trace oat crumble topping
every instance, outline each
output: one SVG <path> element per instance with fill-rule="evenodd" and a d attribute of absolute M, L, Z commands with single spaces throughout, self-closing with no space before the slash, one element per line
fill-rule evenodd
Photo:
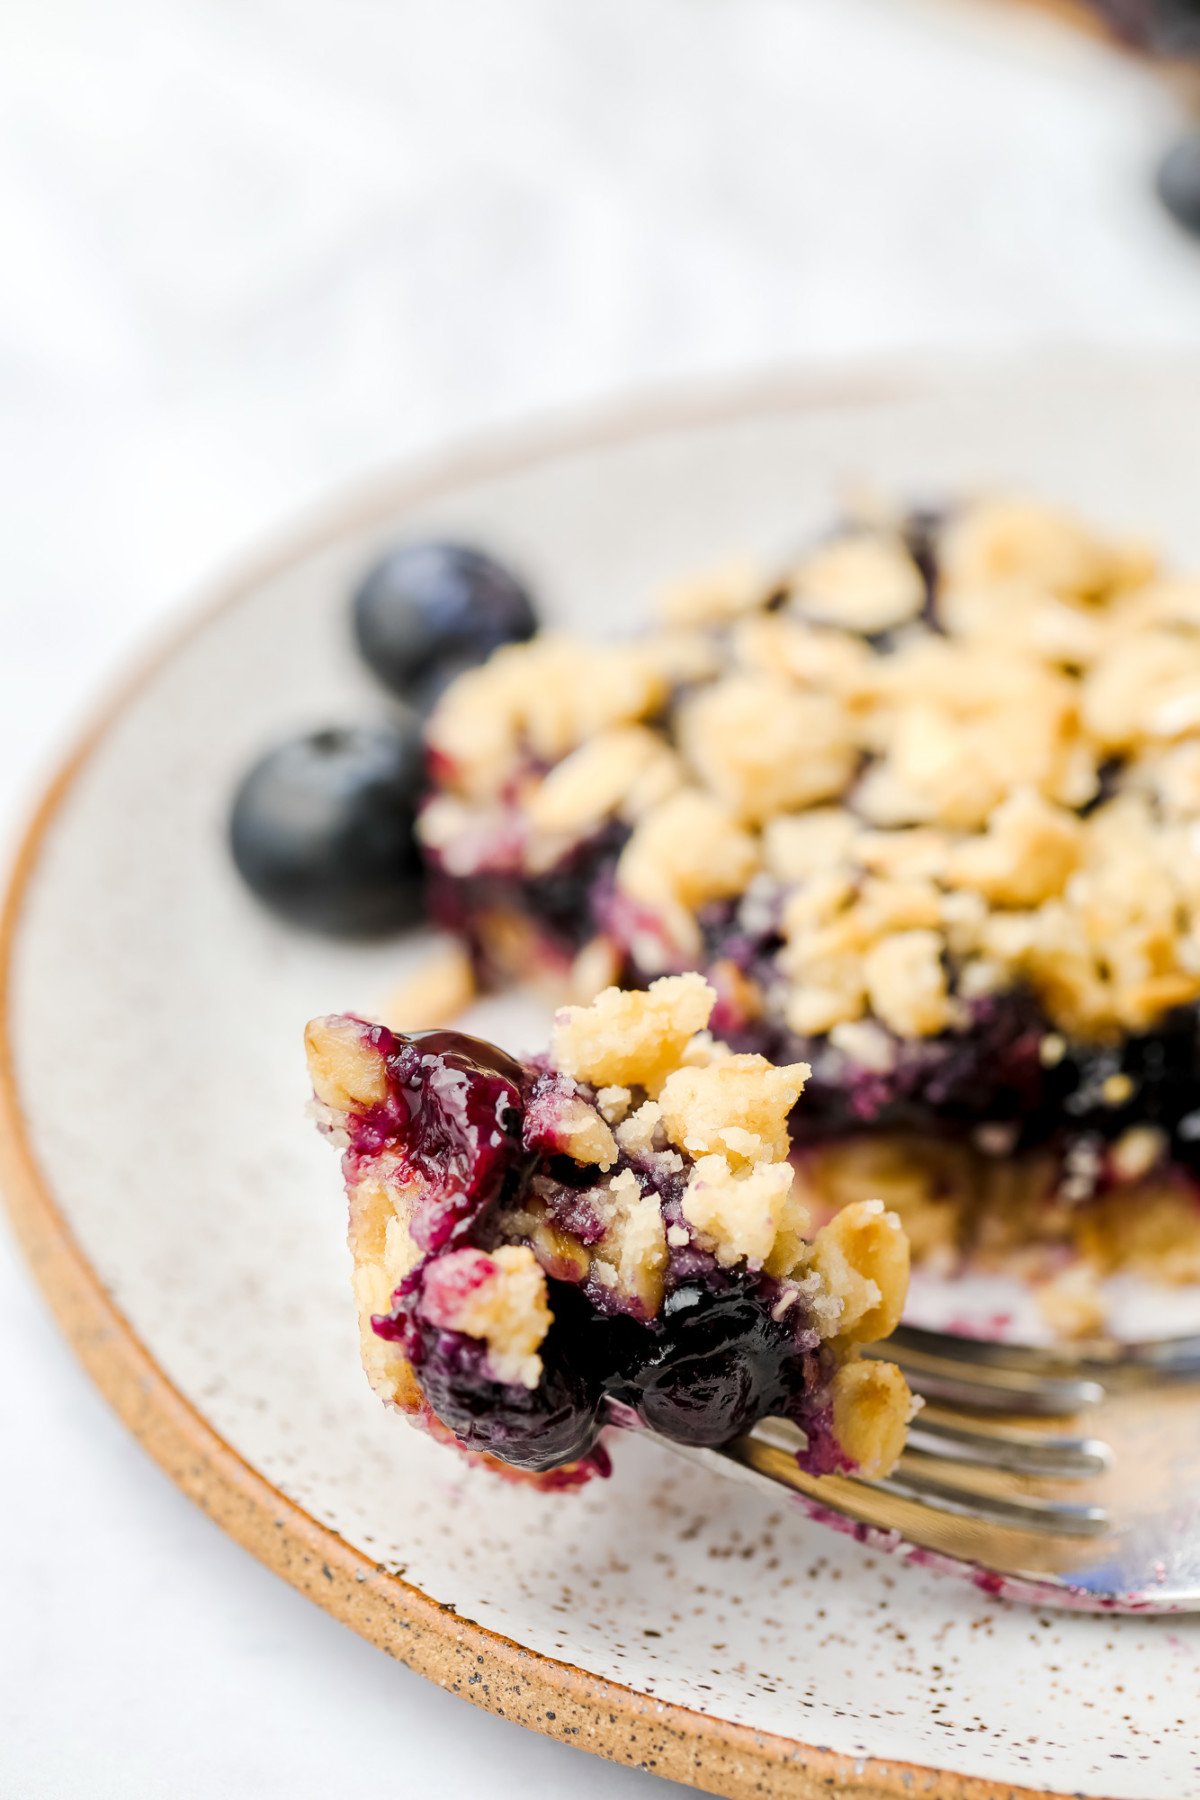
<path fill-rule="evenodd" d="M 902 1038 L 932 1037 L 955 1027 L 957 1000 L 1029 983 L 1057 1031 L 1094 1036 L 1143 1029 L 1167 1009 L 1200 998 L 1200 582 L 1163 576 L 1152 552 L 1030 499 L 1000 496 L 960 506 L 932 528 L 938 570 L 933 598 L 901 522 L 853 524 L 776 579 L 729 569 L 673 595 L 666 610 L 673 628 L 620 648 L 549 638 L 505 650 L 451 689 L 430 724 L 440 786 L 422 825 L 429 848 L 449 868 L 464 866 L 463 843 L 507 820 L 516 867 L 536 871 L 609 820 L 627 833 L 615 865 L 616 892 L 635 910 L 624 927 L 640 968 L 671 971 L 703 956 L 705 916 L 714 905 L 783 915 L 785 942 L 765 998 L 768 1012 L 805 1037 L 873 1018 Z M 906 898 L 864 892 L 868 874 L 911 884 Z M 690 627 L 691 669 L 680 670 L 679 623 Z"/>

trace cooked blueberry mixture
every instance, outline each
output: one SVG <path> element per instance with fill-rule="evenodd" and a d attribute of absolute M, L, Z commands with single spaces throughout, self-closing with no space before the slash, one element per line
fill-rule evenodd
<path fill-rule="evenodd" d="M 854 1467 L 878 1473 L 898 1456 L 912 1401 L 893 1365 L 857 1359 L 858 1344 L 887 1334 L 900 1314 L 907 1277 L 907 1247 L 897 1221 L 876 1201 L 853 1206 L 811 1239 L 787 1154 L 786 1119 L 806 1073 L 731 1053 L 705 1030 L 715 996 L 696 975 L 659 981 L 641 995 L 609 990 L 591 1006 L 561 1013 L 550 1054 L 524 1065 L 479 1040 L 446 1029 L 404 1036 L 347 1016 L 313 1022 L 307 1040 L 320 1124 L 343 1146 L 365 1363 L 381 1394 L 447 1432 L 465 1449 L 526 1472 L 605 1470 L 599 1435 L 606 1422 L 638 1423 L 684 1444 L 719 1446 L 769 1414 L 792 1419 L 807 1435 L 801 1464 L 817 1475 Z"/>
<path fill-rule="evenodd" d="M 434 915 L 466 939 L 485 980 L 542 971 L 582 997 L 606 981 L 639 988 L 665 972 L 700 968 L 718 995 L 713 1027 L 737 1051 L 812 1065 L 813 1079 L 793 1123 L 802 1173 L 818 1210 L 857 1189 L 857 1165 L 903 1147 L 910 1167 L 893 1203 L 921 1220 L 921 1247 L 955 1254 L 1070 1242 L 1096 1276 L 1129 1263 L 1185 1280 L 1200 1274 L 1200 584 L 1165 573 L 1153 551 L 1030 501 L 990 498 L 943 511 L 855 520 L 785 569 L 722 571 L 672 592 L 660 626 L 627 645 L 549 636 L 505 649 L 449 686 L 427 724 L 431 786 L 419 819 Z M 1096 1306 L 1055 1322 L 1083 1332 L 1098 1325 Z"/>

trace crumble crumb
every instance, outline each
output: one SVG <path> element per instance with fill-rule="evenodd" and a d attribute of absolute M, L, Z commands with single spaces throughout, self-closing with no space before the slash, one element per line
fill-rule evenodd
<path fill-rule="evenodd" d="M 886 1210 L 881 1199 L 867 1199 L 847 1206 L 817 1232 L 808 1257 L 809 1265 L 819 1273 L 828 1291 L 841 1301 L 837 1336 L 843 1343 L 864 1343 L 888 1336 L 899 1322 L 907 1291 L 910 1257 L 908 1241 L 897 1213 Z"/>
<path fill-rule="evenodd" d="M 778 1067 L 759 1055 L 727 1055 L 705 1068 L 679 1067 L 665 1079 L 659 1099 L 667 1138 L 694 1158 L 715 1154 L 735 1163 L 785 1160 L 791 1143 L 786 1123 L 811 1071 L 806 1063 Z"/>
<path fill-rule="evenodd" d="M 1032 789 L 1018 789 L 998 806 L 984 832 L 950 849 L 941 877 L 951 886 L 972 888 L 996 904 L 1008 907 L 1032 907 L 1060 894 L 1080 861 L 1085 827 L 1075 815 L 1045 800 Z"/>
<path fill-rule="evenodd" d="M 943 941 L 936 931 L 925 929 L 903 929 L 876 942 L 864 958 L 863 972 L 872 1009 L 883 1022 L 903 1037 L 924 1037 L 946 1030 L 956 1022 L 959 1012 L 950 996 L 943 958 Z"/>
<path fill-rule="evenodd" d="M 634 723 L 655 711 L 667 696 L 665 678 L 644 645 L 588 645 L 548 633 L 526 643 L 504 646 L 479 668 L 466 671 L 444 692 L 426 727 L 429 741 L 459 791 L 470 798 L 498 794 L 512 778 L 525 749 L 542 761 L 555 762 L 609 727 Z"/>
<path fill-rule="evenodd" d="M 449 1024 L 470 1007 L 476 992 L 474 972 L 470 956 L 461 944 L 452 942 L 437 947 L 410 978 L 390 995 L 382 1011 L 383 1022 L 396 1031 L 411 1032 Z"/>
<path fill-rule="evenodd" d="M 847 1362 L 836 1371 L 832 1384 L 833 1427 L 838 1442 L 861 1474 L 870 1478 L 881 1478 L 892 1472 L 902 1453 L 908 1424 L 919 1409 L 920 1401 L 911 1394 L 904 1376 L 896 1365 L 875 1359 Z"/>
<path fill-rule="evenodd" d="M 895 629 L 920 615 L 926 597 L 922 576 L 902 540 L 894 534 L 858 531 L 836 539 L 808 558 L 795 570 L 792 581 L 792 604 L 811 619 L 868 635 Z"/>
<path fill-rule="evenodd" d="M 554 1143 L 559 1150 L 580 1165 L 595 1165 L 605 1172 L 619 1160 L 617 1142 L 610 1127 L 597 1111 L 582 1098 L 569 1096 L 556 1100 L 551 1128 Z M 532 1105 L 527 1110 L 527 1118 L 532 1111 Z"/>
<path fill-rule="evenodd" d="M 854 738 L 844 710 L 831 695 L 801 692 L 785 680 L 743 673 L 726 677 L 684 701 L 676 718 L 679 745 L 687 761 L 709 788 L 742 820 L 756 824 L 782 811 L 795 810 L 842 794 L 858 761 Z"/>
<path fill-rule="evenodd" d="M 656 1142 L 662 1122 L 662 1109 L 657 1102 L 647 1100 L 624 1120 L 616 1129 L 616 1138 L 622 1151 L 630 1157 L 648 1157 L 658 1146 Z"/>
<path fill-rule="evenodd" d="M 760 606 L 770 591 L 770 585 L 759 568 L 749 561 L 739 559 L 671 583 L 660 591 L 657 610 L 669 626 L 725 625 Z"/>
<path fill-rule="evenodd" d="M 617 1085 L 597 1089 L 596 1099 L 598 1108 L 602 1116 L 610 1126 L 616 1127 L 625 1119 L 632 1101 L 632 1093 L 628 1087 Z"/>
<path fill-rule="evenodd" d="M 551 769 L 527 798 L 527 815 L 535 831 L 577 838 L 594 830 L 608 817 L 619 812 L 631 820 L 684 784 L 682 764 L 658 734 L 642 726 L 631 725 L 606 731 L 582 744 Z"/>
<path fill-rule="evenodd" d="M 719 798 L 695 788 L 685 788 L 649 811 L 637 824 L 617 863 L 616 880 L 620 890 L 658 915 L 664 927 L 683 952 L 691 954 L 700 950 L 700 934 L 693 914 L 704 902 L 741 894 L 759 866 L 759 849 L 754 837 L 741 826 L 733 813 Z"/>
<path fill-rule="evenodd" d="M 861 830 L 851 816 L 839 807 L 821 806 L 806 811 L 781 813 L 766 820 L 763 829 L 763 855 L 766 868 L 779 881 L 790 884 L 799 882 L 846 861 Z"/>
<path fill-rule="evenodd" d="M 655 1317 L 661 1308 L 667 1256 L 666 1229 L 657 1195 L 652 1190 L 644 1194 L 633 1171 L 625 1169 L 588 1194 L 605 1224 L 605 1235 L 592 1252 L 591 1275 L 605 1286 L 636 1302 L 646 1317 Z"/>
<path fill-rule="evenodd" d="M 421 1315 L 434 1325 L 480 1340 L 486 1347 L 489 1365 L 495 1381 L 534 1389 L 542 1377 L 542 1359 L 537 1352 L 552 1322 L 545 1276 L 531 1248 L 505 1244 L 490 1254 L 470 1248 L 448 1253 L 428 1267 L 420 1301 Z"/>
<path fill-rule="evenodd" d="M 310 1078 L 317 1100 L 337 1112 L 368 1109 L 385 1099 L 387 1088 L 386 1068 L 380 1055 L 363 1040 L 363 1021 L 347 1016 L 332 1016 L 311 1021 L 305 1030 L 305 1046 Z"/>
<path fill-rule="evenodd" d="M 760 1161 L 734 1169 L 722 1154 L 710 1154 L 697 1157 L 682 1201 L 683 1215 L 723 1268 L 742 1263 L 756 1269 L 769 1265 L 781 1237 L 792 1254 L 806 1227 L 807 1215 L 794 1197 L 792 1167 L 786 1162 Z"/>
<path fill-rule="evenodd" d="M 701 975 L 693 973 L 659 978 L 643 991 L 604 990 L 588 1008 L 568 1007 L 557 1013 L 552 1036 L 551 1060 L 560 1071 L 598 1087 L 641 1087 L 654 1096 L 679 1061 L 687 1040 L 707 1025 L 716 996 Z"/>

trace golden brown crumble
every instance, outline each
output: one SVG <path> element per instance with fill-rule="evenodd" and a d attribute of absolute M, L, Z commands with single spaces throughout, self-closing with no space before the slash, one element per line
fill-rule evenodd
<path fill-rule="evenodd" d="M 831 695 L 800 691 L 786 681 L 767 676 L 732 675 L 697 693 L 680 707 L 677 727 L 680 747 L 693 770 L 741 820 L 757 825 L 778 813 L 802 808 L 841 794 L 854 771 L 858 755 L 845 711 Z"/>
<path fill-rule="evenodd" d="M 793 1171 L 786 1161 L 734 1165 L 721 1154 L 699 1155 L 692 1169 L 683 1201 L 683 1214 L 701 1243 L 711 1248 L 718 1262 L 726 1267 L 742 1263 L 774 1273 L 791 1274 L 808 1219 L 795 1197 Z"/>
<path fill-rule="evenodd" d="M 653 808 L 636 826 L 617 863 L 616 880 L 622 892 L 655 915 L 665 933 L 689 960 L 699 951 L 701 941 L 694 913 L 707 901 L 740 895 L 759 866 L 759 848 L 754 838 L 720 799 L 699 789 L 687 788 Z"/>
<path fill-rule="evenodd" d="M 305 1047 L 310 1075 L 317 1100 L 334 1111 L 343 1113 L 355 1109 L 364 1110 L 384 1100 L 387 1089 L 386 1068 L 378 1053 L 364 1041 L 361 1024 L 347 1017 L 336 1016 L 311 1020 L 305 1031 Z"/>
<path fill-rule="evenodd" d="M 420 1259 L 420 1252 L 409 1233 L 407 1221 L 411 1196 L 397 1172 L 390 1180 L 384 1169 L 349 1186 L 349 1234 L 361 1360 L 372 1386 L 383 1399 L 411 1411 L 420 1403 L 419 1389 L 409 1367 L 372 1329 L 372 1317 L 389 1312 L 393 1292 Z"/>
<path fill-rule="evenodd" d="M 670 1074 L 661 1089 L 660 1102 L 666 1137 L 693 1158 L 715 1153 L 737 1163 L 785 1159 L 790 1145 L 787 1121 L 811 1071 L 805 1063 L 777 1067 L 760 1055 L 724 1055 L 705 1067 L 680 1067 Z"/>
<path fill-rule="evenodd" d="M 761 606 L 770 591 L 769 583 L 761 570 L 748 561 L 735 561 L 707 570 L 668 585 L 660 592 L 657 611 L 668 625 L 688 627 L 724 624 Z"/>
<path fill-rule="evenodd" d="M 659 978 L 644 991 L 604 990 L 589 1007 L 567 1007 L 557 1014 L 551 1040 L 551 1063 L 561 1072 L 598 1088 L 639 1086 L 654 1096 L 679 1063 L 687 1042 L 707 1025 L 716 997 L 701 975 L 693 973 Z"/>
<path fill-rule="evenodd" d="M 894 1467 L 903 1451 L 907 1426 L 919 1408 L 920 1402 L 911 1394 L 901 1371 L 893 1364 L 875 1360 L 853 1360 L 842 1365 L 834 1375 L 832 1386 L 833 1426 L 837 1441 L 865 1477 L 885 1477 Z"/>
<path fill-rule="evenodd" d="M 501 792 L 528 754 L 542 762 L 555 762 L 608 728 L 638 721 L 657 709 L 666 697 L 666 679 L 650 651 L 643 645 L 588 645 L 548 634 L 528 643 L 502 648 L 483 667 L 465 672 L 447 691 L 430 721 L 429 740 L 435 752 L 452 768 L 455 786 L 475 800 Z"/>
<path fill-rule="evenodd" d="M 760 1056 L 732 1054 L 702 1029 L 716 996 L 697 976 L 663 978 L 643 992 L 603 994 L 592 1007 L 561 1012 L 552 1047 L 553 1066 L 576 1079 L 610 1082 L 619 1058 L 620 1085 L 600 1088 L 600 1103 L 614 1109 L 616 1146 L 632 1160 L 684 1169 L 678 1150 L 692 1161 L 681 1206 L 690 1234 L 723 1265 L 764 1269 L 783 1283 L 784 1296 L 801 1294 L 821 1333 L 846 1347 L 890 1332 L 900 1316 L 908 1281 L 908 1245 L 896 1215 L 875 1198 L 858 1199 L 808 1241 L 810 1215 L 791 1163 L 787 1121 L 809 1075 L 806 1064 L 778 1067 Z M 643 1194 L 628 1168 L 587 1193 L 606 1230 L 589 1266 L 594 1277 L 654 1312 L 660 1302 L 669 1238 L 657 1200 Z M 655 1095 L 633 1107 L 631 1088 Z M 688 1231 L 675 1226 L 676 1243 L 689 1241 Z"/>
<path fill-rule="evenodd" d="M 555 1143 L 559 1151 L 582 1165 L 595 1165 L 605 1172 L 618 1161 L 617 1142 L 609 1125 L 596 1109 L 580 1098 L 572 1097 L 562 1101 L 555 1119 Z"/>
<path fill-rule="evenodd" d="M 576 837 L 595 829 L 609 816 L 618 814 L 632 821 L 681 786 L 684 778 L 681 762 L 657 734 L 642 726 L 625 726 L 603 732 L 566 756 L 532 791 L 527 801 L 528 815 L 535 831 Z"/>
<path fill-rule="evenodd" d="M 873 1198 L 846 1206 L 815 1234 L 808 1262 L 821 1276 L 826 1288 L 842 1301 L 836 1336 L 844 1343 L 868 1343 L 889 1335 L 899 1322 L 907 1289 L 909 1270 L 909 1246 L 898 1215 L 886 1209 L 881 1199 Z"/>
<path fill-rule="evenodd" d="M 897 535 L 863 531 L 838 538 L 809 557 L 793 572 L 792 585 L 797 607 L 804 617 L 868 635 L 893 629 L 919 616 L 925 600 L 924 581 L 909 551 Z"/>
<path fill-rule="evenodd" d="M 471 873 L 516 807 L 525 832 L 524 867 L 537 873 L 607 818 L 623 818 L 634 828 L 618 864 L 617 884 L 646 922 L 632 928 L 642 966 L 669 968 L 699 957 L 701 909 L 771 883 L 785 910 L 780 989 L 766 1003 L 800 1034 L 820 1034 L 875 1017 L 902 1035 L 929 1035 L 954 1022 L 929 937 L 877 950 L 902 934 L 933 933 L 962 998 L 1031 981 L 1058 1031 L 1096 1035 L 1140 1028 L 1200 988 L 1200 582 L 1162 576 L 1153 553 L 1033 500 L 1001 496 L 964 505 L 938 529 L 938 633 L 924 618 L 924 582 L 902 535 L 882 514 L 826 544 L 775 583 L 742 568 L 689 584 L 667 608 L 677 627 L 628 646 L 590 646 L 554 636 L 505 650 L 451 688 L 430 726 L 442 790 L 423 815 L 421 834 L 452 874 Z M 864 899 L 863 876 L 927 884 L 917 918 Z M 1100 782 L 1114 755 L 1123 759 L 1119 794 L 1107 797 Z"/>

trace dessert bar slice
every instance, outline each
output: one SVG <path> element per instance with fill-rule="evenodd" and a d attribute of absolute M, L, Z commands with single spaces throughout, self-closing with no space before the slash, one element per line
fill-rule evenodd
<path fill-rule="evenodd" d="M 1151 551 L 1029 501 L 990 498 L 945 511 L 852 521 L 771 575 L 729 569 L 671 594 L 663 623 L 631 642 L 600 644 L 549 635 L 503 651 L 450 686 L 428 724 L 431 790 L 419 821 L 436 915 L 469 942 L 484 978 L 544 972 L 583 998 L 598 982 L 640 987 L 665 972 L 699 968 L 718 995 L 712 1026 L 733 1049 L 813 1069 L 794 1127 L 803 1183 L 817 1209 L 876 1193 L 900 1211 L 918 1254 L 1037 1257 L 1045 1275 L 1072 1244 L 1092 1275 L 1128 1265 L 1186 1280 L 1200 1273 L 1200 582 L 1165 576 Z M 1057 1323 L 1084 1332 L 1100 1322 L 1085 1287 L 1057 1290 Z"/>
<path fill-rule="evenodd" d="M 522 1471 L 590 1473 L 608 1467 L 598 1436 L 605 1423 L 640 1424 L 687 1445 L 721 1445 L 769 1414 L 793 1420 L 806 1434 L 801 1465 L 815 1474 L 851 1469 L 882 1474 L 899 1456 L 913 1403 L 901 1372 L 889 1362 L 860 1357 L 860 1347 L 888 1335 L 900 1317 L 908 1279 L 908 1245 L 897 1219 L 874 1199 L 850 1205 L 811 1238 L 790 1162 L 787 1121 L 809 1071 L 731 1052 L 706 1030 L 717 996 L 695 973 L 658 979 L 644 992 L 603 991 L 591 1005 L 558 1013 L 549 1054 L 529 1064 L 454 1030 L 401 1035 L 348 1015 L 310 1023 L 306 1045 L 320 1125 L 343 1150 L 363 1363 L 378 1394 L 464 1447 Z"/>

